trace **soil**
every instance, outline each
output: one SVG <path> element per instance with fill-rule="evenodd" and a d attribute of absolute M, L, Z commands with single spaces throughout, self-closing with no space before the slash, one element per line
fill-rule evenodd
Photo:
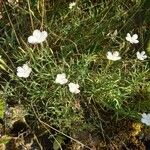
<path fill-rule="evenodd" d="M 105 114 L 105 119 L 107 115 L 106 124 L 102 127 L 104 131 L 103 135 L 100 131 L 96 131 L 92 129 L 92 128 L 88 130 L 88 129 L 80 131 L 73 132 L 70 136 L 76 139 L 81 142 L 81 143 L 79 143 L 74 141 L 67 138 L 65 138 L 64 143 L 63 145 L 62 143 L 62 149 L 65 150 L 87 150 L 89 149 L 80 144 L 82 143 L 89 147 L 90 147 L 91 150 L 150 150 L 150 130 L 149 128 L 145 128 L 142 124 L 131 120 L 125 120 L 127 119 L 117 121 L 117 122 L 110 118 L 107 118 L 111 115 Z M 32 131 L 32 127 L 31 127 L 26 123 L 25 118 L 21 119 L 20 115 L 24 116 L 25 113 L 21 106 L 16 106 L 12 108 L 7 112 L 8 118 L 6 118 L 5 123 L 1 121 L 0 130 L 1 135 L 0 142 L 0 150 L 41 150 L 40 146 L 42 146 L 44 150 L 53 150 L 53 144 L 52 140 L 49 139 L 49 133 L 46 133 L 41 136 L 41 132 L 37 129 L 36 131 Z M 6 145 L 2 142 L 1 141 L 5 141 L 2 139 L 5 139 L 5 140 L 7 144 Z M 77 129 L 77 126 L 81 127 L 80 123 L 79 125 L 75 125 Z M 8 135 L 7 139 L 6 140 L 6 135 Z M 55 132 L 52 131 L 53 135 Z M 104 115 L 104 111 L 102 114 Z"/>
<path fill-rule="evenodd" d="M 92 133 L 87 133 L 87 131 L 86 131 L 75 136 L 76 140 L 77 139 L 86 145 L 88 145 L 93 150 L 149 150 L 150 148 L 150 132 L 145 130 L 144 130 L 143 126 L 139 123 L 137 123 L 130 121 L 121 121 L 121 123 L 117 123 L 116 125 L 116 129 L 111 127 L 107 130 L 108 132 L 113 130 L 113 132 L 117 132 L 112 136 L 108 137 L 106 137 L 103 140 L 101 136 L 97 136 L 90 134 Z M 70 150 L 87 150 L 79 144 L 73 141 L 69 149 Z"/>

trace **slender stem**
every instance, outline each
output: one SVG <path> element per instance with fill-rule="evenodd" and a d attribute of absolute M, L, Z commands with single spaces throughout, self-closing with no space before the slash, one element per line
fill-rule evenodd
<path fill-rule="evenodd" d="M 31 103 L 32 109 L 38 121 L 45 127 L 47 127 L 59 133 L 60 134 L 61 134 L 66 137 L 72 140 L 73 141 L 77 142 L 78 143 L 82 146 L 90 150 L 92 150 L 92 149 L 81 142 L 64 133 L 55 128 L 44 122 L 40 119 L 35 111 L 35 110 L 32 104 Z"/>
<path fill-rule="evenodd" d="M 27 0 L 29 12 L 31 24 L 32 30 L 34 30 L 34 26 L 33 22 L 32 13 L 31 14 L 32 10 L 31 9 L 29 0 Z"/>
<path fill-rule="evenodd" d="M 13 24 L 9 15 L 5 4 L 4 3 L 4 7 L 6 11 L 6 13 L 7 15 L 12 28 L 15 35 L 17 41 L 20 46 L 20 42 L 18 38 Z"/>

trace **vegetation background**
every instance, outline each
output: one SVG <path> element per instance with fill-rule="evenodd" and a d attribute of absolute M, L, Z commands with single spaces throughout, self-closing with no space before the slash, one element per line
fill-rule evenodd
<path fill-rule="evenodd" d="M 9 0 L 3 3 L 3 8 L 1 13 L 0 28 L 0 37 L 1 73 L 0 80 L 1 90 L 2 108 L 5 108 L 5 112 L 2 116 L 2 142 L 4 147 L 4 140 L 7 141 L 6 148 L 10 143 L 14 145 L 14 150 L 21 146 L 25 148 L 31 149 L 35 148 L 49 150 L 68 149 L 75 150 L 90 149 L 94 150 L 109 149 L 114 149 L 118 150 L 127 149 L 143 150 L 147 148 L 149 132 L 149 128 L 143 126 L 140 122 L 141 114 L 150 112 L 150 85 L 149 58 L 144 61 L 140 61 L 136 59 L 136 52 L 145 50 L 148 56 L 150 52 L 149 34 L 150 35 L 150 0 L 77 0 L 75 8 L 69 9 L 69 4 L 73 1 L 61 0 L 56 1 L 54 0 Z M 80 85 L 80 94 L 74 95 L 70 93 L 67 86 L 60 86 L 55 83 L 56 75 L 63 72 L 67 74 L 68 79 Z M 35 29 L 44 30 L 48 32 L 48 36 L 47 41 L 40 45 L 31 45 L 27 43 L 27 39 Z M 31 77 L 25 79 L 21 79 L 16 76 L 16 68 L 27 62 L 32 69 Z M 120 61 L 112 62 L 106 59 L 106 52 L 115 50 L 120 52 L 122 58 Z M 140 43 L 136 45 L 129 44 L 125 39 L 127 33 L 138 33 Z M 13 139 L 21 139 L 19 144 Z M 31 142 L 25 141 L 30 138 Z"/>

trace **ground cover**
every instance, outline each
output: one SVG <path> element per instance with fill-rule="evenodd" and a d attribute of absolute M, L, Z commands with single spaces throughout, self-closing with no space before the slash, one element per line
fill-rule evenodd
<path fill-rule="evenodd" d="M 1 92 L 0 108 L 1 128 L 1 147 L 4 149 L 19 149 L 70 150 L 82 150 L 86 149 L 99 150 L 103 149 L 126 150 L 145 150 L 149 148 L 150 138 L 149 130 L 150 96 L 149 58 L 150 52 L 149 34 L 150 16 L 150 0 L 144 0 L 78 0 L 74 2 L 65 0 L 54 1 L 44 0 L 13 0 L 9 0 L 1 5 L 0 34 L 0 53 L 1 57 L 0 62 L 1 74 L 0 78 Z"/>

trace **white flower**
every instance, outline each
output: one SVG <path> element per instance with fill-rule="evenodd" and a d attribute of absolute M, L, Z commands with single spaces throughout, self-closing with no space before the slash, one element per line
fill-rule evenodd
<path fill-rule="evenodd" d="M 24 64 L 21 68 L 20 66 L 18 67 L 17 68 L 17 76 L 20 77 L 25 78 L 29 77 L 30 74 L 32 70 L 27 64 Z"/>
<path fill-rule="evenodd" d="M 68 85 L 69 87 L 69 91 L 72 93 L 76 94 L 80 93 L 79 86 L 78 84 L 70 83 Z"/>
<path fill-rule="evenodd" d="M 147 124 L 145 125 L 150 126 L 150 114 L 143 113 L 142 115 L 141 122 Z"/>
<path fill-rule="evenodd" d="M 136 34 L 135 33 L 132 37 L 129 33 L 127 33 L 126 40 L 133 44 L 139 43 L 140 42 L 136 39 L 138 39 L 138 35 Z"/>
<path fill-rule="evenodd" d="M 122 58 L 119 56 L 119 52 L 118 51 L 112 52 L 108 51 L 106 57 L 107 55 L 107 59 L 115 61 L 120 60 Z"/>
<path fill-rule="evenodd" d="M 69 4 L 69 9 L 72 9 L 76 4 L 76 2 L 73 2 Z"/>
<path fill-rule="evenodd" d="M 62 85 L 67 83 L 68 81 L 68 79 L 66 79 L 66 74 L 64 73 L 60 74 L 57 74 L 55 82 L 61 84 Z"/>
<path fill-rule="evenodd" d="M 145 51 L 142 51 L 140 54 L 139 50 L 136 54 L 137 55 L 137 59 L 141 60 L 145 60 L 147 58 L 147 54 L 146 56 Z"/>
<path fill-rule="evenodd" d="M 33 31 L 33 35 L 29 36 L 28 38 L 28 42 L 32 44 L 36 44 L 41 43 L 45 41 L 48 35 L 46 31 L 42 31 L 41 33 L 41 31 L 36 29 L 36 30 Z"/>

